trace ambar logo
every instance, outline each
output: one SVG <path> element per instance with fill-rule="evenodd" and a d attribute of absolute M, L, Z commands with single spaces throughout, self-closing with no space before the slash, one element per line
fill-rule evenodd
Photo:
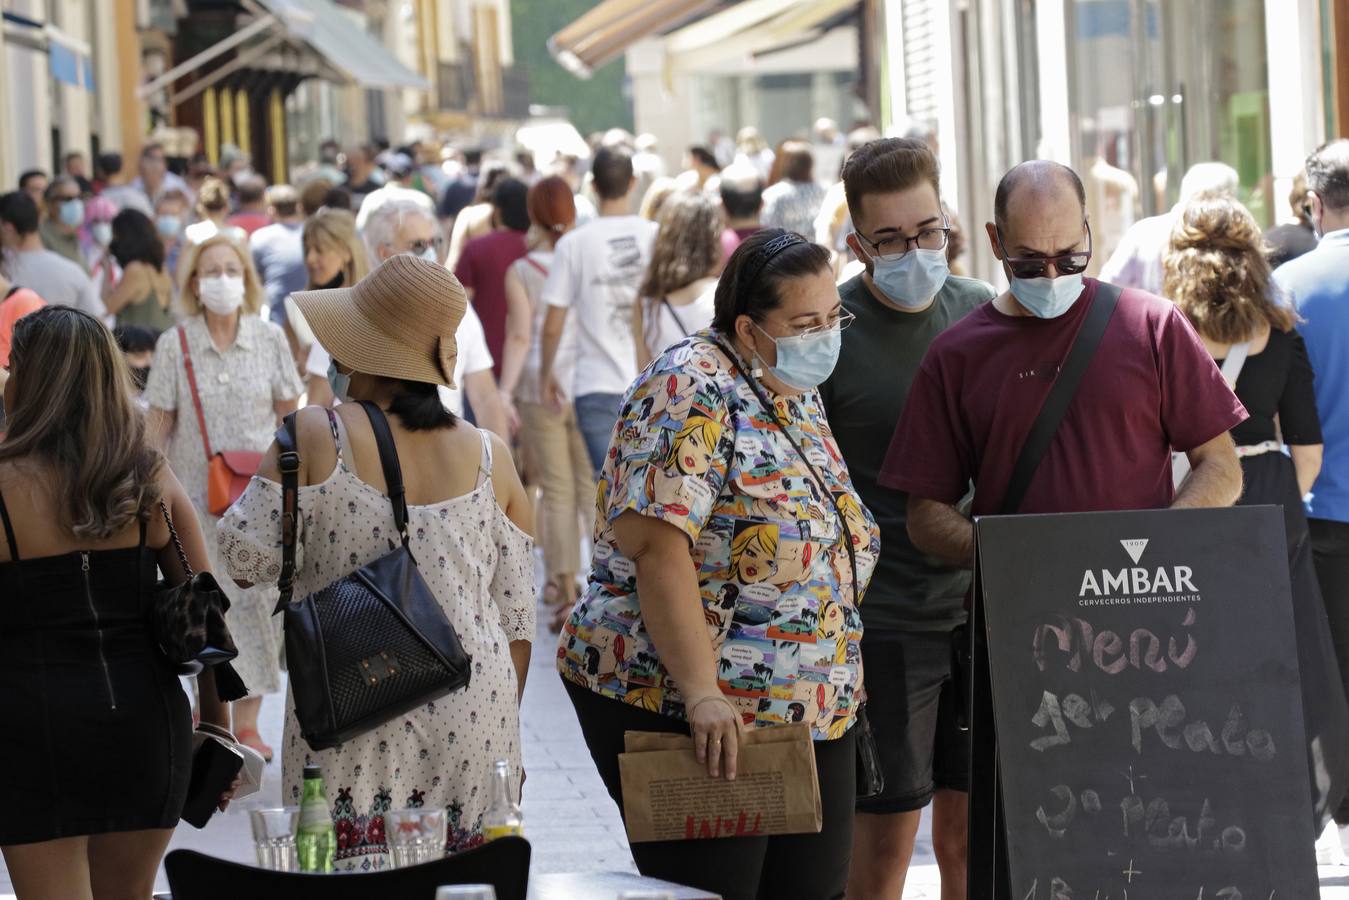
<path fill-rule="evenodd" d="M 1098 570 L 1088 569 L 1084 572 L 1079 591 L 1079 597 L 1131 597 L 1185 593 L 1199 593 L 1193 581 L 1192 567 L 1181 566 L 1149 568 L 1139 565 L 1149 543 L 1149 538 L 1121 539 L 1120 544 L 1135 566 L 1112 570 L 1104 568 Z"/>

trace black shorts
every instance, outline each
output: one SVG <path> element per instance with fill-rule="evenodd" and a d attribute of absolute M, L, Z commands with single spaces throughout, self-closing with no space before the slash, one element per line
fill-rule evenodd
<path fill-rule="evenodd" d="M 882 794 L 856 803 L 858 812 L 884 815 L 920 810 L 928 804 L 937 789 L 969 791 L 970 732 L 959 730 L 956 691 L 952 677 L 952 638 L 950 632 L 912 632 L 904 633 L 865 631 L 861 644 L 868 718 L 877 743 L 885 784 Z"/>

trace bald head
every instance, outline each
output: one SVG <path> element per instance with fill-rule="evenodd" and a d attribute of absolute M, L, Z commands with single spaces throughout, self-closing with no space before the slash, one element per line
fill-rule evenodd
<path fill-rule="evenodd" d="M 1059 206 L 1066 200 L 1074 198 L 1085 220 L 1085 191 L 1081 179 L 1072 169 L 1056 162 L 1045 160 L 1031 160 L 1015 166 L 1003 176 L 996 190 L 994 215 L 997 228 L 1005 234 L 1009 225 L 1009 218 L 1024 210 L 1047 206 Z"/>

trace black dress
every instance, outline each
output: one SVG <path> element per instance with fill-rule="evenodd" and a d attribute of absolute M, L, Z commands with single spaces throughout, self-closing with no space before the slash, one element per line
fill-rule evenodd
<path fill-rule="evenodd" d="M 146 547 L 144 522 L 137 547 L 22 559 L 1 495 L 0 514 L 12 562 L 0 563 L 0 719 L 6 730 L 0 745 L 0 770 L 5 772 L 7 814 L 0 821 L 0 846 L 99 833 L 174 827 L 180 818 L 191 769 L 192 718 L 185 693 L 154 645 L 146 624 L 156 577 L 156 552 Z"/>
<path fill-rule="evenodd" d="M 1314 810 L 1319 830 L 1336 808 L 1349 782 L 1349 707 L 1336 658 L 1327 616 L 1313 566 L 1307 520 L 1293 461 L 1279 450 L 1241 457 L 1245 487 L 1239 505 L 1280 505 L 1284 513 L 1295 628 L 1297 636 L 1304 716 L 1306 724 Z M 1313 373 L 1301 335 L 1274 330 L 1264 351 L 1248 357 L 1238 378 L 1235 392 L 1251 416 L 1231 432 L 1238 447 L 1253 447 L 1272 440 L 1295 446 L 1321 444 L 1322 436 L 1312 387 Z"/>

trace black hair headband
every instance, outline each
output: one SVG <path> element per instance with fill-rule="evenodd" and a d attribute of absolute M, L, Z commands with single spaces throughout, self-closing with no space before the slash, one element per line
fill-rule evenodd
<path fill-rule="evenodd" d="M 774 257 L 789 247 L 798 244 L 808 243 L 805 239 L 795 232 L 786 232 L 769 240 L 759 247 L 751 264 L 754 268 L 747 270 L 753 273 L 746 277 L 742 276 L 740 296 L 745 297 L 757 281 L 768 264 Z"/>

